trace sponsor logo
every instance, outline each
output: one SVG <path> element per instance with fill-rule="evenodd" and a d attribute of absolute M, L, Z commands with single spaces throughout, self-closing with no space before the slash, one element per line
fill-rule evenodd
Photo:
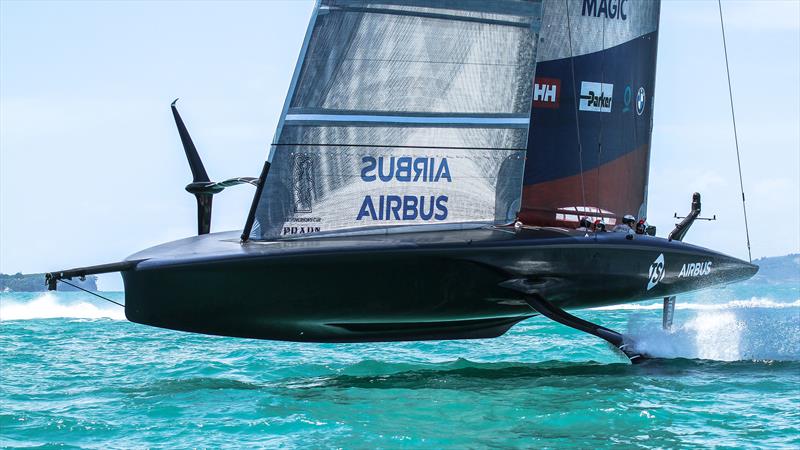
<path fill-rule="evenodd" d="M 623 102 L 624 100 L 623 112 L 627 112 L 630 111 L 630 106 L 632 95 L 632 91 L 630 85 L 626 85 L 624 93 Z"/>
<path fill-rule="evenodd" d="M 584 16 L 589 16 L 599 18 L 627 20 L 627 16 L 625 8 L 627 0 L 583 0 L 581 14 Z"/>
<path fill-rule="evenodd" d="M 320 232 L 322 227 L 306 226 L 284 226 L 282 233 L 284 236 L 289 235 L 303 234 L 315 232 Z"/>
<path fill-rule="evenodd" d="M 663 254 L 659 254 L 659 255 L 650 266 L 649 271 L 648 279 L 647 290 L 650 290 L 658 284 L 664 278 L 665 274 L 665 263 Z"/>
<path fill-rule="evenodd" d="M 579 109 L 583 111 L 602 112 L 611 112 L 612 104 L 613 84 L 582 81 L 581 86 L 580 104 Z"/>
<path fill-rule="evenodd" d="M 295 213 L 308 213 L 312 212 L 312 200 L 314 184 L 313 173 L 313 159 L 311 155 L 299 153 L 294 155 L 292 163 L 293 187 L 293 209 Z"/>
<path fill-rule="evenodd" d="M 546 78 L 536 78 L 533 87 L 533 108 L 549 108 L 553 109 L 559 107 L 561 84 L 560 79 Z"/>
<path fill-rule="evenodd" d="M 444 195 L 437 196 L 383 195 L 374 197 L 369 195 L 364 198 L 356 219 L 360 221 L 364 219 L 391 221 L 390 220 L 408 221 L 420 219 L 427 221 L 433 220 L 440 221 L 445 220 L 448 215 L 447 204 L 448 196 Z"/>
<path fill-rule="evenodd" d="M 412 221 L 417 220 L 432 221 L 442 221 L 448 218 L 447 203 L 449 199 L 447 195 L 365 195 L 356 217 L 357 221 L 367 220 L 380 221 Z M 452 179 L 447 158 L 417 157 L 380 157 L 364 156 L 362 159 L 361 180 L 368 183 L 378 182 L 389 183 L 399 182 L 404 183 L 413 182 L 420 183 L 451 183 Z"/>
<path fill-rule="evenodd" d="M 393 180 L 401 182 L 438 182 L 443 181 L 452 182 L 447 158 L 411 157 L 381 157 L 363 156 L 362 161 L 361 179 L 366 182 L 373 182 L 377 180 L 384 182 L 389 182 Z"/>
<path fill-rule="evenodd" d="M 684 264 L 678 276 L 679 278 L 686 277 L 693 277 L 704 276 L 710 274 L 712 266 L 712 261 L 706 261 L 704 262 L 700 262 L 694 263 Z"/>
<path fill-rule="evenodd" d="M 636 107 L 637 115 L 641 115 L 644 111 L 646 101 L 646 97 L 644 88 L 640 87 L 637 93 L 636 100 Z"/>
<path fill-rule="evenodd" d="M 303 234 L 322 231 L 318 223 L 322 222 L 322 218 L 318 217 L 308 217 L 306 216 L 300 217 L 295 216 L 288 219 L 282 229 L 282 236 L 290 235 Z"/>

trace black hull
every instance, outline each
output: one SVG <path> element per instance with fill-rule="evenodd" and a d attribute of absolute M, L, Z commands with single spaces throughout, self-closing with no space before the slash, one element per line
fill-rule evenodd
<path fill-rule="evenodd" d="M 565 309 L 580 309 L 662 297 L 748 278 L 757 272 L 757 266 L 709 250 L 675 241 L 646 236 L 627 241 L 622 233 L 605 233 L 591 236 L 555 229 L 528 229 L 518 233 L 505 229 L 488 229 L 311 239 L 300 241 L 239 244 L 235 233 L 220 233 L 191 238 L 159 246 L 131 256 L 129 260 L 145 260 L 123 273 L 126 293 L 126 316 L 133 322 L 191 332 L 262 339 L 316 342 L 345 342 L 481 338 L 500 336 L 516 323 L 536 314 L 523 299 L 533 293 Z M 657 259 L 663 259 L 664 276 L 655 268 Z"/>

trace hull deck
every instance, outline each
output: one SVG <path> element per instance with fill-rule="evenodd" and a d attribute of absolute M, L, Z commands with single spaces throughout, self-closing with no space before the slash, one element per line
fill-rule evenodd
<path fill-rule="evenodd" d="M 757 267 L 732 257 L 681 242 L 639 235 L 628 241 L 623 233 L 586 234 L 555 228 L 524 228 L 517 233 L 511 228 L 486 227 L 480 229 L 332 237 L 239 244 L 237 232 L 202 235 L 165 244 L 134 254 L 127 259 L 139 262 L 130 270 L 122 271 L 126 290 L 126 316 L 134 322 L 186 331 L 233 336 L 298 341 L 337 342 L 477 338 L 500 336 L 516 323 L 536 314 L 524 300 L 525 295 L 538 295 L 564 309 L 578 309 L 657 298 L 748 278 L 757 271 Z"/>

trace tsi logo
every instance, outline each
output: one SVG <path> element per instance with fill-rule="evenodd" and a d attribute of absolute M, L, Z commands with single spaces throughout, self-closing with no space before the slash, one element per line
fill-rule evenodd
<path fill-rule="evenodd" d="M 710 274 L 711 270 L 712 262 L 710 261 L 706 261 L 704 262 L 700 262 L 694 263 L 684 264 L 678 276 L 679 278 L 684 277 L 693 277 L 702 276 Z"/>
<path fill-rule="evenodd" d="M 612 104 L 613 84 L 582 81 L 581 85 L 580 102 L 579 109 L 583 111 L 602 112 L 611 112 Z"/>
<path fill-rule="evenodd" d="M 649 277 L 647 286 L 647 290 L 650 290 L 658 284 L 664 278 L 665 274 L 665 263 L 663 254 L 662 252 L 655 260 L 651 265 L 649 269 Z"/>
<path fill-rule="evenodd" d="M 546 78 L 536 78 L 533 87 L 533 108 L 547 108 L 554 109 L 559 107 L 560 85 L 560 79 Z"/>

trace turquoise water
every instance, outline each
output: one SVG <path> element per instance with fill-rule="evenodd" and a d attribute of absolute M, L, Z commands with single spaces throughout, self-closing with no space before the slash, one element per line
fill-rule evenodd
<path fill-rule="evenodd" d="M 520 324 L 500 339 L 364 344 L 304 344 L 212 337 L 157 329 L 125 322 L 121 308 L 97 302 L 83 293 L 0 294 L 0 445 L 10 447 L 202 447 L 369 448 L 645 447 L 800 448 L 800 299 L 799 286 L 774 284 L 718 290 L 679 298 L 675 329 L 670 334 L 660 330 L 660 304 L 635 305 L 580 312 L 582 316 L 636 336 L 646 351 L 664 358 L 632 367 L 603 341 L 536 317 Z M 115 292 L 112 297 L 122 301 L 125 295 Z"/>

